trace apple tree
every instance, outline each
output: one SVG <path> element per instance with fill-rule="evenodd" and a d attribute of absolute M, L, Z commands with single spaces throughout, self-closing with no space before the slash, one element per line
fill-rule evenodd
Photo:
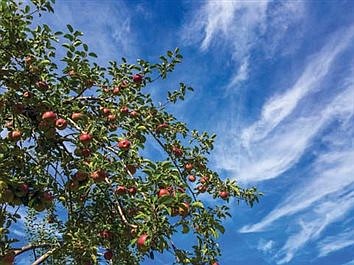
<path fill-rule="evenodd" d="M 188 129 L 185 123 L 178 120 L 168 111 L 170 106 L 184 99 L 190 87 L 181 82 L 178 89 L 167 93 L 165 103 L 155 103 L 151 95 L 154 81 L 166 79 L 183 58 L 178 49 L 169 51 L 154 64 L 140 59 L 133 65 L 123 58 L 120 62 L 110 61 L 104 68 L 95 62 L 97 56 L 82 39 L 82 33 L 68 24 L 66 32 L 55 32 L 47 25 L 33 22 L 34 17 L 40 22 L 42 12 L 52 13 L 54 0 L 32 0 L 25 3 L 15 0 L 0 0 L 0 7 L 0 239 L 0 264 L 12 264 L 23 255 L 34 264 L 97 264 L 101 262 L 123 265 L 139 264 L 145 259 L 154 259 L 154 253 L 171 253 L 174 264 L 216 264 L 221 253 L 217 241 L 218 234 L 224 233 L 223 218 L 230 217 L 228 203 L 242 201 L 251 206 L 258 201 L 260 194 L 255 188 L 242 188 L 233 180 L 220 178 L 218 174 L 208 167 L 208 157 L 213 147 L 215 135 Z M 15 237 L 14 226 L 21 226 L 26 233 L 26 238 Z M 187 238 L 188 243 L 183 245 L 176 243 L 176 235 Z M 214 198 L 213 203 L 204 199 L 208 197 Z M 64 56 L 58 58 L 57 53 Z"/>

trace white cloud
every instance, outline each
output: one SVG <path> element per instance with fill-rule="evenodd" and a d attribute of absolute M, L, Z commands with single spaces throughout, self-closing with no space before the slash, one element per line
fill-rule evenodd
<path fill-rule="evenodd" d="M 215 40 L 225 39 L 234 43 L 235 53 L 242 54 L 247 50 L 250 44 L 248 42 L 250 34 L 254 35 L 254 32 L 265 19 L 266 12 L 269 1 L 258 1 L 254 2 L 246 1 L 207 1 L 199 10 L 190 23 L 184 28 L 184 35 L 185 41 L 193 43 L 201 41 L 201 49 L 204 50 L 208 48 Z"/>
<path fill-rule="evenodd" d="M 306 183 L 302 183 L 301 187 L 295 188 L 291 194 L 279 205 L 258 223 L 253 225 L 244 226 L 240 231 L 243 232 L 258 232 L 263 230 L 268 227 L 274 222 L 283 217 L 295 214 L 307 208 L 317 201 L 330 194 L 345 188 L 354 182 L 353 176 L 354 172 L 354 149 L 341 152 L 333 152 L 321 155 L 314 165 L 315 169 L 313 172 L 314 177 L 310 180 L 306 180 Z"/>
<path fill-rule="evenodd" d="M 333 236 L 329 236 L 320 241 L 317 245 L 319 250 L 319 257 L 323 257 L 326 256 L 331 253 L 347 247 L 350 246 L 354 245 L 354 231 L 345 231 L 343 232 Z"/>
<path fill-rule="evenodd" d="M 239 83 L 247 79 L 250 65 L 249 59 L 251 51 L 254 47 L 259 46 L 267 52 L 274 51 L 287 31 L 289 26 L 301 20 L 303 13 L 303 3 L 300 1 L 286 1 L 272 5 L 273 1 L 269 0 L 259 1 L 214 1 L 210 0 L 200 7 L 183 29 L 182 35 L 186 43 L 199 44 L 202 51 L 206 51 L 210 46 L 221 46 L 228 49 L 235 64 L 235 74 L 229 81 L 227 88 L 237 87 Z"/>
<path fill-rule="evenodd" d="M 266 254 L 267 253 L 271 252 L 272 248 L 273 250 L 274 244 L 275 242 L 273 240 L 269 240 L 267 241 L 263 239 L 260 239 L 257 246 L 257 250 L 259 250 L 264 253 Z"/>
<path fill-rule="evenodd" d="M 283 94 L 277 95 L 270 99 L 263 107 L 260 120 L 255 123 L 251 126 L 243 131 L 242 135 L 242 139 L 245 145 L 248 145 L 252 142 L 256 142 L 263 139 L 280 123 L 289 116 L 304 97 L 313 90 L 319 89 L 322 80 L 328 73 L 334 61 L 339 54 L 346 49 L 351 42 L 354 34 L 354 27 L 348 30 L 345 34 L 340 34 L 338 33 L 330 40 L 326 44 L 319 53 L 309 59 L 309 62 L 304 71 L 296 82 L 293 87 L 285 91 Z"/>
<path fill-rule="evenodd" d="M 341 120 L 353 116 L 353 108 L 354 84 L 346 84 L 347 86 L 342 93 L 335 98 L 329 105 L 321 107 L 321 103 L 316 107 L 309 108 L 308 111 L 299 116 L 281 123 L 265 138 L 261 141 L 249 142 L 243 149 L 239 149 L 240 142 L 237 142 L 237 137 L 231 136 L 227 136 L 223 137 L 224 143 L 217 147 L 215 157 L 218 167 L 229 171 L 237 175 L 238 180 L 245 182 L 255 182 L 275 178 L 279 176 L 295 164 L 311 144 L 312 139 L 327 125 L 335 119 Z M 228 124 L 228 132 L 233 131 L 237 131 L 236 128 L 230 130 L 230 124 Z M 240 157 L 240 153 L 246 154 Z"/>
<path fill-rule="evenodd" d="M 354 208 L 354 193 L 352 189 L 354 182 L 354 151 L 352 143 L 353 133 L 353 127 L 350 125 L 353 120 L 354 106 L 354 88 L 352 84 L 348 83 L 348 87 L 331 102 L 322 112 L 321 117 L 328 117 L 325 119 L 335 119 L 340 122 L 337 125 L 337 129 L 327 135 L 323 142 L 326 143 L 328 151 L 319 153 L 317 158 L 313 164 L 305 179 L 287 195 L 286 199 L 277 206 L 266 216 L 259 222 L 255 224 L 242 227 L 240 232 L 259 232 L 272 227 L 273 223 L 284 217 L 300 214 L 296 222 L 301 228 L 290 236 L 284 245 L 277 253 L 275 257 L 279 264 L 283 264 L 292 260 L 295 254 L 308 243 L 319 237 L 324 230 L 332 223 L 342 219 Z M 326 246 L 325 244 L 319 245 L 321 256 L 325 255 L 331 251 L 335 251 L 348 245 L 350 242 L 342 238 L 335 242 Z M 290 220 L 289 225 L 293 226 L 293 220 Z M 313 126 L 316 126 L 317 121 L 313 121 Z"/>
<path fill-rule="evenodd" d="M 322 232 L 326 229 L 328 225 L 332 223 L 340 220 L 345 217 L 349 210 L 353 209 L 354 203 L 354 192 L 344 195 L 342 193 L 337 196 L 333 196 L 332 201 L 325 201 L 317 205 L 314 210 L 314 213 L 307 214 L 309 221 L 305 220 L 299 220 L 300 230 L 295 233 L 289 237 L 287 241 L 280 251 L 276 255 L 277 260 L 278 258 L 277 264 L 282 264 L 290 262 L 294 256 L 296 252 L 300 249 L 310 241 L 315 239 L 319 237 Z"/>
<path fill-rule="evenodd" d="M 250 58 L 247 57 L 243 58 L 243 62 L 240 65 L 238 70 L 236 74 L 230 82 L 228 86 L 228 89 L 235 87 L 238 84 L 243 81 L 247 80 L 249 76 L 249 59 Z"/>

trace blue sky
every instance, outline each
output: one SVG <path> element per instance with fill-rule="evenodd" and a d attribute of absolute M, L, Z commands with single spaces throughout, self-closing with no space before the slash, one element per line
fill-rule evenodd
<path fill-rule="evenodd" d="M 224 253 L 219 262 L 224 265 L 242 264 L 259 265 L 273 264 L 354 265 L 354 20 L 354 1 L 185 1 L 169 0 L 141 1 L 77 0 L 72 1 L 59 1 L 55 6 L 55 16 L 45 17 L 46 22 L 59 30 L 69 23 L 85 33 L 85 38 L 91 49 L 97 53 L 101 64 L 113 59 L 118 60 L 123 56 L 132 61 L 139 58 L 155 61 L 165 51 L 180 47 L 185 59 L 167 82 L 156 84 L 150 89 L 158 101 L 165 94 L 167 89 L 177 88 L 179 81 L 184 81 L 196 90 L 186 101 L 171 109 L 177 117 L 187 122 L 190 127 L 218 134 L 215 151 L 211 157 L 211 166 L 225 177 L 235 178 L 244 186 L 256 185 L 265 195 L 259 204 L 252 209 L 234 204 L 232 208 L 233 218 L 225 223 L 228 232 L 219 239 Z M 172 264 L 171 255 L 161 255 L 154 261 L 143 264 Z"/>

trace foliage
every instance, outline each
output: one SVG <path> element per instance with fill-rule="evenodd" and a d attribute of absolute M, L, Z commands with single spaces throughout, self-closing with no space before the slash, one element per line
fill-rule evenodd
<path fill-rule="evenodd" d="M 168 106 L 184 99 L 191 88 L 182 83 L 176 91 L 168 92 L 165 104 L 155 104 L 149 92 L 152 88 L 151 84 L 158 79 L 166 79 L 183 58 L 178 49 L 170 51 L 155 64 L 139 59 L 136 64 L 130 64 L 124 57 L 120 63 L 111 60 L 106 68 L 100 66 L 93 60 L 97 57 L 82 40 L 82 33 L 67 24 L 67 32 L 53 32 L 46 24 L 34 26 L 33 16 L 46 12 L 54 12 L 52 6 L 54 0 L 34 0 L 28 5 L 12 0 L 0 0 L 0 133 L 0 209 L 1 237 L 0 248 L 1 264 L 12 264 L 13 258 L 30 250 L 34 253 L 35 264 L 94 264 L 106 260 L 114 264 L 138 264 L 145 258 L 153 259 L 155 252 L 171 252 L 175 257 L 175 264 L 215 264 L 220 253 L 216 238 L 224 231 L 222 220 L 230 215 L 225 204 L 232 198 L 243 200 L 251 206 L 258 201 L 260 195 L 255 188 L 243 189 L 235 181 L 221 180 L 217 173 L 207 167 L 209 154 L 212 149 L 215 136 L 190 130 L 166 110 Z M 13 238 L 12 228 L 21 218 L 25 218 L 27 240 L 29 244 L 20 248 L 14 248 L 12 244 L 22 238 Z M 181 233 L 189 234 L 188 238 L 196 238 L 191 249 L 182 249 L 173 242 L 174 235 Z M 163 151 L 163 160 L 150 157 L 149 146 Z M 215 198 L 215 203 L 202 202 L 207 195 Z M 62 58 L 55 57 L 57 50 L 66 55 Z M 28 213 L 20 215 L 26 209 Z"/>

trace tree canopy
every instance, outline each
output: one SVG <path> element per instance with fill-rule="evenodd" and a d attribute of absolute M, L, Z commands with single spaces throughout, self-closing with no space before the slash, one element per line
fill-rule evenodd
<path fill-rule="evenodd" d="M 127 265 L 140 264 L 143 259 L 153 259 L 156 252 L 171 252 L 174 264 L 216 264 L 221 253 L 217 241 L 218 233 L 224 233 L 223 219 L 230 216 L 228 203 L 242 201 L 251 206 L 258 201 L 260 194 L 255 188 L 241 188 L 235 180 L 223 179 L 208 166 L 208 158 L 213 146 L 215 135 L 190 129 L 169 112 L 169 106 L 184 100 L 187 93 L 194 89 L 181 82 L 178 89 L 167 92 L 165 103 L 154 102 L 151 93 L 155 81 L 166 79 L 182 59 L 179 49 L 169 51 L 154 63 L 139 59 L 134 65 L 122 57 L 121 62 L 111 61 L 104 68 L 95 62 L 97 56 L 82 39 L 83 33 L 68 25 L 66 32 L 55 32 L 46 24 L 33 23 L 34 15 L 40 22 L 42 12 L 53 12 L 54 0 L 33 0 L 27 4 L 12 0 L 1 0 L 0 11 L 0 222 L 0 264 L 13 264 L 17 257 L 31 253 L 32 264 L 95 264 L 105 261 L 111 264 Z M 17 238 L 12 229 L 15 224 L 22 224 L 27 238 Z M 174 238 L 183 234 L 192 241 L 184 247 L 175 243 Z M 57 54 L 65 54 L 59 59 Z M 214 199 L 211 203 L 207 197 Z"/>

